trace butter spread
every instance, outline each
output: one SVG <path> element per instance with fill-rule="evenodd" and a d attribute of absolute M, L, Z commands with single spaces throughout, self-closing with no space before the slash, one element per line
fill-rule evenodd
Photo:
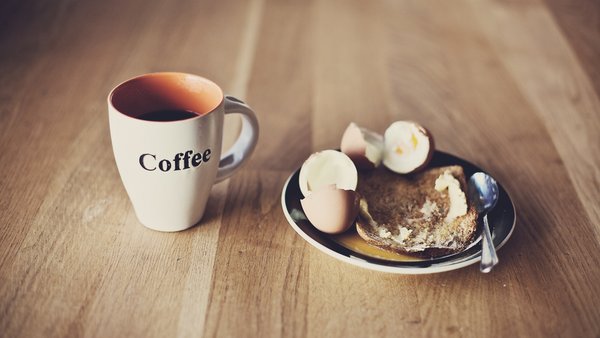
<path fill-rule="evenodd" d="M 466 196 L 464 192 L 460 189 L 460 182 L 447 170 L 436 179 L 435 188 L 437 191 L 442 192 L 447 188 L 450 202 L 450 207 L 445 219 L 446 222 L 451 222 L 457 217 L 465 215 L 467 212 L 467 205 Z"/>
<path fill-rule="evenodd" d="M 383 227 L 379 227 L 379 234 L 378 232 L 379 237 L 384 238 L 390 238 L 392 236 L 391 232 L 386 229 Z"/>
<path fill-rule="evenodd" d="M 431 218 L 433 212 L 437 210 L 437 205 L 435 202 L 431 202 L 428 198 L 426 200 L 422 207 L 420 211 L 423 215 L 423 219 L 427 220 Z"/>
<path fill-rule="evenodd" d="M 412 232 L 412 230 L 401 226 L 399 226 L 399 234 L 396 236 L 392 237 L 392 240 L 401 244 L 407 239 Z"/>

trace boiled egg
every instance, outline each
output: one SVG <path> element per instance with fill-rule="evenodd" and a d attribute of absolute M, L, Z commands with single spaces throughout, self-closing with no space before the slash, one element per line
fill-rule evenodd
<path fill-rule="evenodd" d="M 397 173 L 404 174 L 412 173 L 425 167 L 431 159 L 434 151 L 434 143 L 431 134 L 422 126 L 414 122 L 408 121 L 398 121 L 391 124 L 386 130 L 384 134 L 384 147 L 383 164 L 389 169 Z"/>
<path fill-rule="evenodd" d="M 383 136 L 367 129 L 360 127 L 354 123 L 350 123 L 343 134 L 341 142 L 341 151 L 347 155 L 353 161 L 357 168 L 362 169 L 372 169 L 377 167 L 382 163 L 384 145 Z"/>
<path fill-rule="evenodd" d="M 344 153 L 334 150 L 325 150 L 313 154 L 305 161 L 300 170 L 299 177 L 299 183 L 300 189 L 305 198 L 300 201 L 307 219 L 319 230 L 326 233 L 339 233 L 348 229 L 353 223 L 358 214 L 358 195 L 355 191 L 358 180 L 358 172 L 352 160 Z"/>

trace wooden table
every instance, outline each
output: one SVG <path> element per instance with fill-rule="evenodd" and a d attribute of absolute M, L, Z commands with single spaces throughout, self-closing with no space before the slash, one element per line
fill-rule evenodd
<path fill-rule="evenodd" d="M 6 1 L 0 7 L 0 337 L 94 336 L 99 337 L 249 336 L 374 337 L 424 336 L 593 337 L 600 335 L 600 83 L 600 6 L 593 0 L 459 1 L 179 1 Z M 338 147 L 341 134 L 350 121 L 380 132 L 391 122 L 403 119 L 417 120 L 431 129 L 440 148 L 485 167 L 509 190 L 518 210 L 517 227 L 511 239 L 499 252 L 501 263 L 491 274 L 481 274 L 476 265 L 447 273 L 417 276 L 388 274 L 365 270 L 333 259 L 307 244 L 286 222 L 279 202 L 284 180 L 315 150 Z M 230 93 L 246 99 L 258 112 L 263 134 L 251 162 L 229 181 L 215 186 L 202 224 L 181 233 L 160 233 L 143 228 L 136 219 L 114 163 L 108 129 L 106 94 L 118 83 L 137 74 L 166 70 L 190 72 L 210 77 Z M 235 121 L 228 121 L 228 138 L 235 137 Z"/>

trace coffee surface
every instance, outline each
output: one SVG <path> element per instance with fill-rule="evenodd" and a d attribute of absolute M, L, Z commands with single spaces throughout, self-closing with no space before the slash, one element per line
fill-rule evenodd
<path fill-rule="evenodd" d="M 195 117 L 200 115 L 192 111 L 177 109 L 165 109 L 144 113 L 140 115 L 136 116 L 136 118 L 149 121 L 160 121 L 162 122 L 183 120 Z"/>

